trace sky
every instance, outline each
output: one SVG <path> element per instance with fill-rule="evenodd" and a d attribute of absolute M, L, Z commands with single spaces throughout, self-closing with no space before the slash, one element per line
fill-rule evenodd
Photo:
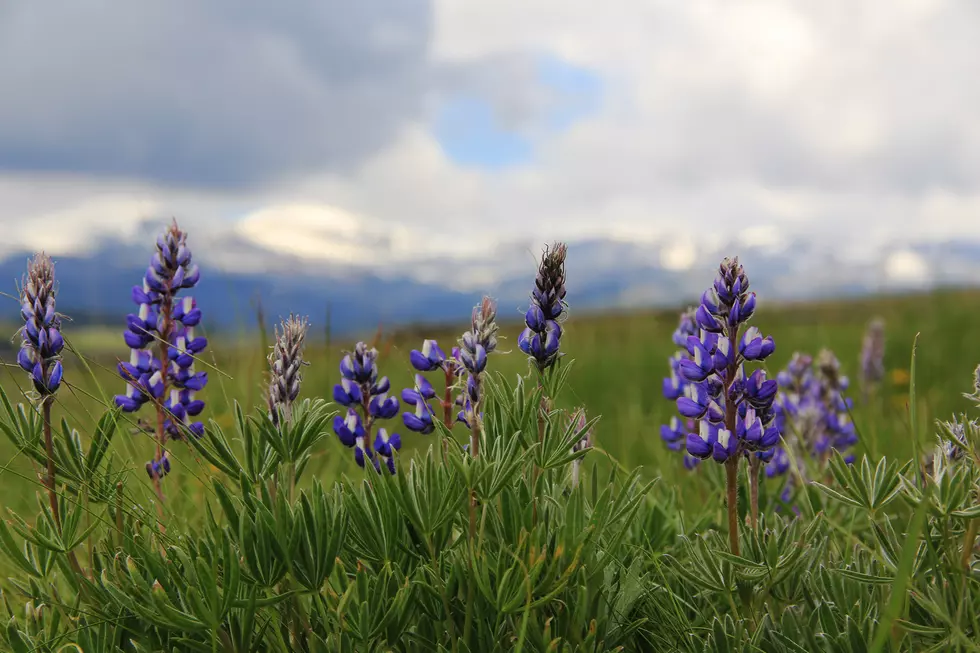
<path fill-rule="evenodd" d="M 714 265 L 718 248 L 754 247 L 776 252 L 804 242 L 847 269 L 903 284 L 921 284 L 937 277 L 947 243 L 980 243 L 980 4 L 967 0 L 744 0 L 622 0 L 605 4 L 578 0 L 422 0 L 376 1 L 146 0 L 136 3 L 83 0 L 71 3 L 0 2 L 0 258 L 42 248 L 56 256 L 85 256 L 109 240 L 140 247 L 148 226 L 173 215 L 189 233 L 197 257 L 229 271 L 273 269 L 286 257 L 319 266 L 404 276 L 463 289 L 492 285 L 511 266 L 528 264 L 544 242 L 601 240 L 632 245 L 665 270 L 681 271 Z"/>

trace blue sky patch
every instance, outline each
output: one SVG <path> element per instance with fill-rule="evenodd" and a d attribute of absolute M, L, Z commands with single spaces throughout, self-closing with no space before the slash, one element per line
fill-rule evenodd
<path fill-rule="evenodd" d="M 597 112 L 601 101 L 602 89 L 601 79 L 595 72 L 571 64 L 556 57 L 546 55 L 539 58 L 537 68 L 538 78 L 543 85 L 549 88 L 553 95 L 553 102 L 549 109 L 545 118 L 547 126 L 554 131 L 563 131 L 579 121 Z"/>
<path fill-rule="evenodd" d="M 489 101 L 476 96 L 462 95 L 449 99 L 441 108 L 434 125 L 434 134 L 448 156 L 458 164 L 489 169 L 499 169 L 530 162 L 534 155 L 534 136 L 560 133 L 598 110 L 601 99 L 602 86 L 600 77 L 591 71 L 571 64 L 552 55 L 541 55 L 536 62 L 536 78 L 548 98 L 538 115 L 533 116 L 529 128 L 519 131 L 505 127 L 495 114 L 495 109 Z"/>
<path fill-rule="evenodd" d="M 442 108 L 435 124 L 435 134 L 443 149 L 450 158 L 459 164 L 494 169 L 520 164 L 532 159 L 533 147 L 529 139 L 518 133 L 503 129 L 489 102 L 473 97 L 458 97 L 450 100 Z"/>

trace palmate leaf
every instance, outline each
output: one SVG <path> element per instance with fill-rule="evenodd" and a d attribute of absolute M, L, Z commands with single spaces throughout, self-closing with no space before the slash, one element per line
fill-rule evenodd
<path fill-rule="evenodd" d="M 901 469 L 895 463 L 883 458 L 878 462 L 873 472 L 868 457 L 863 455 L 861 462 L 848 465 L 840 453 L 836 452 L 827 460 L 836 485 L 832 487 L 812 480 L 811 484 L 839 502 L 874 513 L 879 511 L 896 499 L 902 491 L 902 476 L 912 463 L 906 463 Z"/>
<path fill-rule="evenodd" d="M 466 490 L 455 467 L 446 468 L 437 464 L 432 446 L 421 461 L 411 460 L 406 470 L 396 476 L 397 490 L 393 495 L 403 512 L 422 537 L 428 538 L 452 521 L 459 511 L 459 507 L 465 499 Z"/>

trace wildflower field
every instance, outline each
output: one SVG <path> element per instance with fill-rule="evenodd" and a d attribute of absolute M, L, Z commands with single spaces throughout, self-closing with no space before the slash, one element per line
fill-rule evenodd
<path fill-rule="evenodd" d="M 56 311 L 57 263 L 36 256 L 20 289 L 23 321 L 4 363 L 0 448 L 3 518 L 0 524 L 0 647 L 19 651 L 980 651 L 980 426 L 980 341 L 975 336 L 980 292 L 954 290 L 918 295 L 777 306 L 750 292 L 751 271 L 727 258 L 688 312 L 579 313 L 560 244 L 544 250 L 539 270 L 528 270 L 529 303 L 505 308 L 484 297 L 459 324 L 362 334 L 341 341 L 313 317 L 287 317 L 273 332 L 208 333 L 207 309 L 192 300 L 194 285 L 207 282 L 206 262 L 191 262 L 187 236 L 174 225 L 158 240 L 145 280 L 134 279 L 134 313 L 110 336 L 101 330 L 78 331 Z"/>

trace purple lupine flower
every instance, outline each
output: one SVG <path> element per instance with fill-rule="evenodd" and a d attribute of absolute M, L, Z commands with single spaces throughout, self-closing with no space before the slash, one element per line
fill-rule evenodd
<path fill-rule="evenodd" d="M 470 452 L 475 458 L 479 453 L 479 431 L 481 426 L 482 384 L 482 376 L 486 367 L 488 354 L 496 351 L 498 326 L 496 322 L 496 303 L 486 295 L 472 311 L 470 329 L 463 333 L 459 341 L 459 361 L 467 377 L 464 390 L 456 399 L 456 404 L 462 408 L 457 417 L 457 421 L 464 423 L 471 431 Z"/>
<path fill-rule="evenodd" d="M 21 294 L 21 315 L 25 325 L 20 329 L 21 343 L 17 358 L 19 366 L 29 374 L 35 391 L 43 398 L 55 395 L 63 380 L 63 368 L 61 360 L 61 353 L 64 347 L 64 339 L 61 332 L 61 318 L 56 310 L 56 288 L 53 262 L 45 253 L 38 253 L 28 262 L 27 273 L 22 283 Z"/>
<path fill-rule="evenodd" d="M 291 314 L 288 319 L 282 320 L 280 325 L 275 327 L 275 342 L 267 359 L 270 367 L 270 383 L 267 400 L 270 419 L 278 426 L 281 415 L 288 424 L 292 417 L 292 404 L 298 397 L 302 380 L 301 368 L 309 364 L 303 357 L 306 336 L 309 328 L 308 318 L 300 318 Z M 337 401 L 348 406 L 350 402 Z"/>
<path fill-rule="evenodd" d="M 434 419 L 435 415 L 429 401 L 436 397 L 436 392 L 431 383 L 421 374 L 416 374 L 414 388 L 407 388 L 402 391 L 402 400 L 406 407 L 415 407 L 414 412 L 406 412 L 402 415 L 405 426 L 410 430 L 423 434 L 431 434 L 435 428 Z"/>
<path fill-rule="evenodd" d="M 444 365 L 447 361 L 446 356 L 435 340 L 425 339 L 420 350 L 412 350 L 410 353 L 410 361 L 414 368 L 421 372 L 426 372 L 434 370 Z"/>
<path fill-rule="evenodd" d="M 459 347 L 453 347 L 451 356 L 447 357 L 436 341 L 428 339 L 423 341 L 421 349 L 410 351 L 410 362 L 419 373 L 414 376 L 415 385 L 402 391 L 402 400 L 406 407 L 413 409 L 402 414 L 403 421 L 407 429 L 423 434 L 433 433 L 435 427 L 434 420 L 436 416 L 430 401 L 437 398 L 437 393 L 431 383 L 421 373 L 442 370 L 444 379 L 443 396 L 437 400 L 442 410 L 443 424 L 451 430 L 454 420 L 452 391 L 464 368 L 461 364 Z"/>
<path fill-rule="evenodd" d="M 790 459 L 787 451 L 781 445 L 775 448 L 773 458 L 766 468 L 766 475 L 770 478 L 786 474 L 790 468 Z"/>
<path fill-rule="evenodd" d="M 127 329 L 122 336 L 131 351 L 129 362 L 119 362 L 118 373 L 127 383 L 126 394 L 115 396 L 115 403 L 125 412 L 137 412 L 145 403 L 154 402 L 162 418 L 163 430 L 157 434 L 158 455 L 147 467 L 148 472 L 155 480 L 160 478 L 171 469 L 164 448 L 167 439 L 182 439 L 188 432 L 199 438 L 204 434 L 203 422 L 192 420 L 204 410 L 204 402 L 195 397 L 207 384 L 207 373 L 195 371 L 195 361 L 207 345 L 207 339 L 194 333 L 203 316 L 193 297 L 179 294 L 194 287 L 200 279 L 200 272 L 187 245 L 187 236 L 174 221 L 156 241 L 156 248 L 140 286 L 134 286 L 131 295 L 139 310 L 126 318 Z"/>
<path fill-rule="evenodd" d="M 148 476 L 152 479 L 157 479 L 162 478 L 170 472 L 171 466 L 169 458 L 166 452 L 163 452 L 160 458 L 152 460 L 146 463 L 146 469 Z"/>
<path fill-rule="evenodd" d="M 863 339 L 860 357 L 861 383 L 861 390 L 865 401 L 872 389 L 877 386 L 883 381 L 885 374 L 884 356 L 885 352 L 885 324 L 882 319 L 876 318 L 869 323 Z"/>
<path fill-rule="evenodd" d="M 778 375 L 780 390 L 774 408 L 780 431 L 785 434 L 787 442 L 797 455 L 808 455 L 823 464 L 831 450 L 844 452 L 857 443 L 857 433 L 848 415 L 853 403 L 843 395 L 849 387 L 848 379 L 840 374 L 839 362 L 830 350 L 823 350 L 815 363 L 812 357 L 799 353 L 794 354 L 786 369 Z M 786 467 L 778 466 L 771 469 L 772 475 L 777 475 Z M 845 456 L 845 462 L 851 462 L 854 456 Z"/>
<path fill-rule="evenodd" d="M 396 470 L 394 460 L 394 451 L 400 450 L 401 446 L 401 437 L 396 433 L 389 435 L 384 427 L 379 429 L 374 442 L 374 449 L 377 454 L 384 462 L 390 473 L 394 474 Z"/>
<path fill-rule="evenodd" d="M 700 370 L 700 363 L 694 361 L 688 350 L 688 338 L 699 333 L 696 321 L 696 309 L 692 307 L 681 313 L 678 325 L 673 334 L 672 339 L 675 345 L 680 348 L 669 360 L 670 375 L 662 380 L 663 394 L 666 399 L 675 402 L 682 397 L 692 397 L 691 383 L 682 372 L 682 366 L 694 366 Z M 686 417 L 682 420 L 674 416 L 667 423 L 661 426 L 661 437 L 670 450 L 677 451 L 684 449 L 687 434 L 698 431 L 699 427 L 695 418 Z M 684 464 L 687 469 L 694 469 L 700 461 L 685 453 Z M 701 364 L 706 359 L 700 359 Z"/>
<path fill-rule="evenodd" d="M 841 374 L 839 361 L 830 350 L 825 349 L 820 352 L 815 363 L 822 391 L 822 399 L 826 408 L 824 436 L 815 443 L 818 453 L 834 449 L 842 453 L 857 443 L 857 435 L 855 427 L 850 418 L 850 411 L 853 407 L 853 400 L 844 396 L 849 387 L 849 379 Z M 853 456 L 846 456 L 845 461 L 853 462 Z"/>
<path fill-rule="evenodd" d="M 687 420 L 683 421 L 676 416 L 672 416 L 667 424 L 661 425 L 661 437 L 664 441 L 669 449 L 673 451 L 678 451 L 682 449 L 687 433 L 691 432 L 696 428 L 692 420 Z"/>
<path fill-rule="evenodd" d="M 747 323 L 756 310 L 756 295 L 749 290 L 749 280 L 737 258 L 723 260 L 712 287 L 705 291 L 694 317 L 700 333 L 687 335 L 685 345 L 689 356 L 680 360 L 678 368 L 681 377 L 688 382 L 687 390 L 676 400 L 678 411 L 685 417 L 699 421 L 697 429 L 689 432 L 686 439 L 688 454 L 700 459 L 712 458 L 720 464 L 742 454 L 753 454 L 765 463 L 780 437 L 773 405 L 777 383 L 767 379 L 764 371 L 756 370 L 750 375 L 746 374 L 745 363 L 764 360 L 775 351 L 774 341 Z"/>
<path fill-rule="evenodd" d="M 341 382 L 333 387 L 333 397 L 337 403 L 347 407 L 346 415 L 335 416 L 333 426 L 334 432 L 345 446 L 353 448 L 356 463 L 363 468 L 368 460 L 379 473 L 383 463 L 390 473 L 395 473 L 394 452 L 402 447 L 400 437 L 396 432 L 389 435 L 385 429 L 380 427 L 373 442 L 371 437 L 376 421 L 392 419 L 398 413 L 399 403 L 397 397 L 389 397 L 390 382 L 387 376 L 379 376 L 377 362 L 378 350 L 359 341 L 353 350 L 343 357 L 340 364 Z"/>
<path fill-rule="evenodd" d="M 564 319 L 566 307 L 564 300 L 566 295 L 565 278 L 565 261 L 568 247 L 562 243 L 556 243 L 552 246 L 545 248 L 541 258 L 535 282 L 535 287 L 531 294 L 531 304 L 525 315 L 526 327 L 518 339 L 518 346 L 534 363 L 540 372 L 553 366 L 561 355 L 559 350 L 562 331 L 561 323 Z"/>

